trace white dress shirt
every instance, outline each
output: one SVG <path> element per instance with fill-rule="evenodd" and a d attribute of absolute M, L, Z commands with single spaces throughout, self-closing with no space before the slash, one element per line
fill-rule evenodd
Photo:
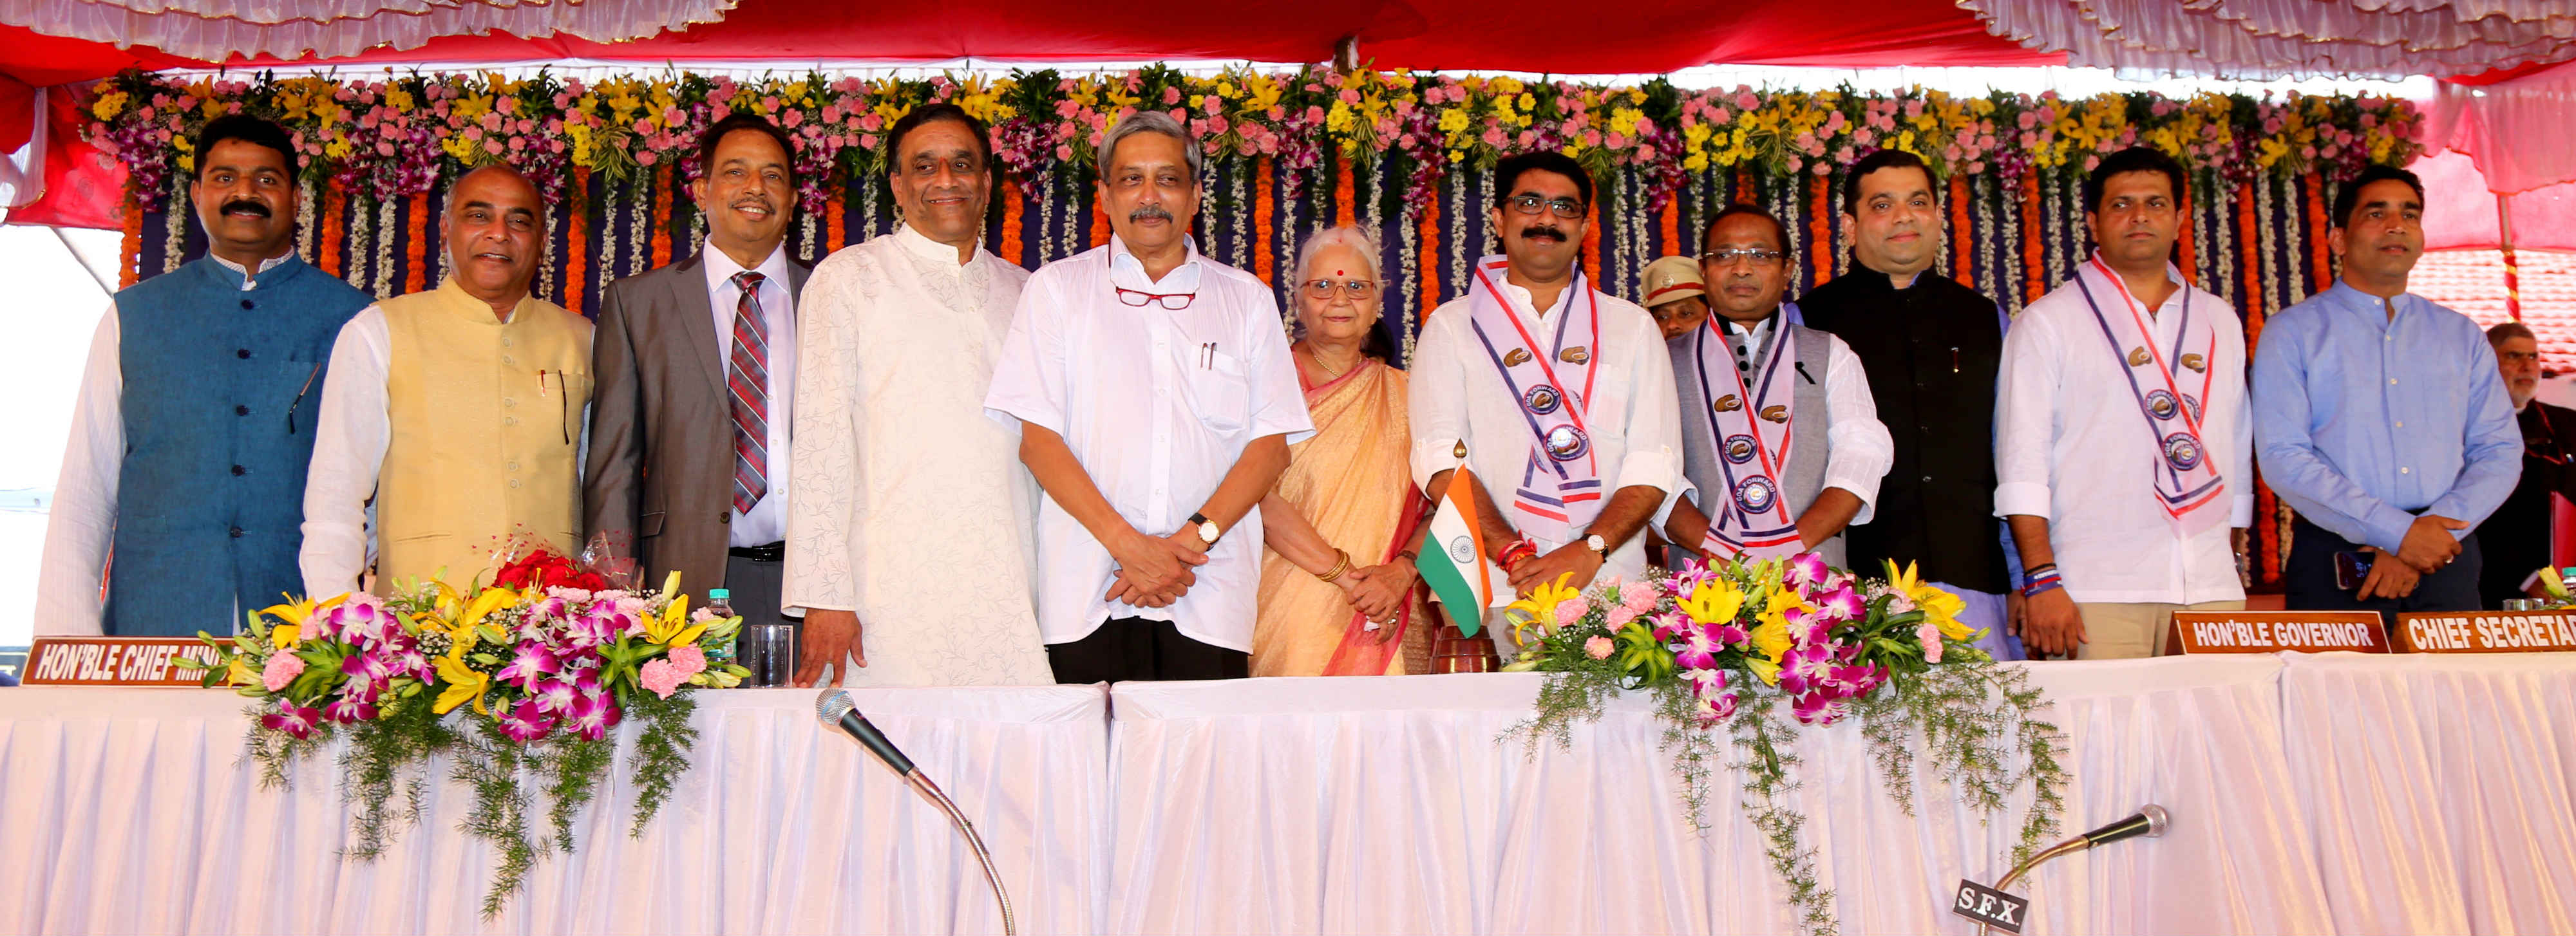
<path fill-rule="evenodd" d="M 1426 485 L 1433 475 L 1456 467 L 1455 447 L 1462 439 L 1468 448 L 1468 463 L 1497 505 L 1508 511 L 1535 441 L 1524 411 L 1474 334 L 1467 297 L 1441 304 L 1426 321 L 1415 349 L 1409 376 L 1409 417 L 1414 438 L 1411 465 L 1416 484 Z M 1624 487 L 1643 486 L 1662 492 L 1666 504 L 1684 485 L 1677 396 L 1668 349 L 1659 327 L 1644 309 L 1624 299 L 1597 293 L 1601 347 L 1592 349 L 1594 397 L 1584 403 L 1585 424 L 1608 498 Z M 1507 281 L 1500 284 L 1510 309 L 1545 346 L 1531 349 L 1550 358 L 1557 353 L 1555 327 L 1540 327 L 1581 298 L 1569 287 L 1546 313 L 1534 309 L 1529 291 Z M 1634 536 L 1610 554 L 1596 578 L 1640 579 L 1646 566 L 1642 535 Z M 1543 554 L 1566 544 L 1534 539 Z"/>
<path fill-rule="evenodd" d="M 2028 306 L 2006 335 L 1997 389 L 1995 515 L 2034 515 L 2050 521 L 2049 539 L 2067 591 L 2076 602 L 2185 604 L 2244 598 L 2227 528 L 2250 526 L 2254 503 L 2251 435 L 2242 322 L 2227 301 L 2191 286 L 2177 269 L 2167 276 L 2183 286 L 2156 309 L 2151 324 L 2160 347 L 2174 345 L 2186 295 L 2194 318 L 2204 317 L 2218 337 L 2210 369 L 2209 400 L 2203 401 L 2202 440 L 2228 488 L 2230 520 L 2184 539 L 2161 505 L 2153 474 L 2165 457 L 2143 420 L 2122 352 L 2111 348 L 2082 292 L 2071 281 Z M 2093 293 L 2106 315 L 2126 315 L 2119 292 L 2096 282 Z"/>
<path fill-rule="evenodd" d="M 783 541 L 787 527 L 791 436 L 796 357 L 795 297 L 790 287 L 790 262 L 783 242 L 754 270 L 764 277 L 757 298 L 768 336 L 768 397 L 766 493 L 748 512 L 736 511 L 730 525 L 729 546 L 754 547 Z M 709 244 L 702 253 L 721 364 L 729 374 L 734 338 L 734 317 L 743 291 L 730 280 L 744 268 L 721 250 Z"/>
<path fill-rule="evenodd" d="M 990 416 L 1038 425 L 1059 433 L 1101 493 L 1131 526 L 1150 537 L 1175 533 L 1203 506 L 1252 440 L 1285 433 L 1292 444 L 1313 434 L 1272 290 L 1253 276 L 1204 258 L 1190 244 L 1187 260 L 1155 282 L 1138 261 L 1114 235 L 1110 244 L 1045 266 L 1032 275 L 1022 293 L 985 405 Z M 1248 653 L 1251 646 L 1263 535 L 1257 507 L 1219 538 L 1186 594 L 1164 609 L 1103 600 L 1115 577 L 1111 553 L 1050 496 L 1042 501 L 1037 519 L 1039 620 L 1042 639 L 1052 645 L 1080 640 L 1109 618 L 1167 620 L 1191 640 Z M 1120 300 L 1119 288 L 1154 294 L 1194 294 L 1186 307 L 1171 311 L 1155 300 L 1132 306 Z"/>
<path fill-rule="evenodd" d="M 38 635 L 97 635 L 103 633 L 103 580 L 114 534 L 117 500 L 125 442 L 122 418 L 121 322 L 112 298 L 90 346 L 50 511 L 37 586 L 34 633 Z M 244 274 L 241 290 L 252 290 L 256 277 L 293 256 L 292 252 L 262 261 L 256 272 Z M 243 266 L 215 255 L 215 262 L 236 273 L 244 273 Z"/>
<path fill-rule="evenodd" d="M 1860 499 L 1861 506 L 1849 525 L 1864 525 L 1872 519 L 1881 481 L 1894 462 L 1893 436 L 1878 419 L 1873 395 L 1861 362 L 1840 337 L 1811 329 L 1808 334 L 1826 339 L 1828 350 L 1825 381 L 1827 453 L 1822 489 L 1842 488 Z M 1769 340 L 1784 315 L 1776 312 L 1748 330 L 1712 313 L 1711 322 L 1718 322 L 1748 382 L 1756 379 L 1750 369 L 1767 351 Z M 1698 504 L 1696 486 L 1684 479 L 1685 491 Z M 1794 315 L 1793 304 L 1780 310 Z M 1682 409 L 1697 411 L 1696 402 Z"/>

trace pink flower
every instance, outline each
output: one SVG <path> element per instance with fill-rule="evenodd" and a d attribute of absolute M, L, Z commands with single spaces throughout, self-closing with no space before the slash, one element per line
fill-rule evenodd
<path fill-rule="evenodd" d="M 523 699 L 499 719 L 499 726 L 504 735 L 514 740 L 524 742 L 537 740 L 552 732 L 556 725 L 556 719 L 542 710 L 538 702 L 533 699 Z"/>
<path fill-rule="evenodd" d="M 1923 655 L 1926 663 L 1937 664 L 1941 661 L 1944 650 L 1941 633 L 1935 624 L 1927 622 L 1917 626 L 1916 635 L 1923 647 Z"/>
<path fill-rule="evenodd" d="M 1594 636 L 1587 639 L 1584 645 L 1586 655 L 1594 660 L 1606 659 L 1612 654 L 1614 646 L 1611 640 L 1606 637 Z"/>
<path fill-rule="evenodd" d="M 1605 623 L 1609 629 L 1615 631 L 1621 629 L 1638 618 L 1641 612 L 1624 604 L 1611 608 L 1607 613 Z"/>
<path fill-rule="evenodd" d="M 298 739 L 307 738 L 322 721 L 322 712 L 316 708 L 285 703 L 278 712 L 262 716 L 260 720 L 263 727 L 284 732 Z"/>
<path fill-rule="evenodd" d="M 667 660 L 658 659 L 647 662 L 639 670 L 639 681 L 644 688 L 662 698 L 667 699 L 687 677 L 679 669 Z"/>
<path fill-rule="evenodd" d="M 1580 620 L 1586 611 L 1586 604 L 1579 596 L 1561 601 L 1554 610 L 1554 619 L 1556 627 L 1561 628 L 1571 626 Z"/>
<path fill-rule="evenodd" d="M 670 650 L 666 656 L 679 671 L 683 677 L 694 675 L 706 669 L 706 661 L 702 647 L 693 644 Z"/>
<path fill-rule="evenodd" d="M 278 652 L 270 657 L 262 673 L 262 682 L 269 692 L 281 692 L 306 670 L 305 660 L 290 652 Z"/>

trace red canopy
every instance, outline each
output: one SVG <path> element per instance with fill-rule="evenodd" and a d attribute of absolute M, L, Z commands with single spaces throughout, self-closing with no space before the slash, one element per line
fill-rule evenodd
<path fill-rule="evenodd" d="M 1987 33 L 1978 19 L 1947 0 L 1880 0 L 1859 16 L 1848 6 L 1804 0 L 1754 0 L 1726 5 L 1694 0 L 1643 0 L 1619 5 L 1499 5 L 1465 0 L 1262 0 L 1216 8 L 1202 0 L 1151 0 L 1114 9 L 1032 0 L 1004 0 L 928 7 L 894 4 L 819 5 L 795 0 L 744 0 L 721 22 L 632 42 L 605 44 L 567 37 L 449 36 L 417 48 L 373 51 L 334 62 L 498 62 L 583 58 L 653 62 L 699 60 L 939 60 L 965 57 L 1063 61 L 1212 59 L 1295 62 L 1327 60 L 1342 36 L 1358 35 L 1362 56 L 1381 68 L 1510 70 L 1567 74 L 1658 73 L 1708 63 L 1834 66 L 2055 64 L 2064 56 L 2033 51 Z M 102 77 L 124 67 L 206 67 L 207 62 L 0 27 L 0 74 L 35 86 Z"/>

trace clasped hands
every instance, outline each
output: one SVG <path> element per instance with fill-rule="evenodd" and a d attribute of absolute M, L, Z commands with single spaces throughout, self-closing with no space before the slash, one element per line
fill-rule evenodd
<path fill-rule="evenodd" d="M 2368 574 L 2356 593 L 2356 599 L 2366 600 L 2376 597 L 2403 598 L 2412 594 L 2423 575 L 2434 573 L 2451 563 L 2461 551 L 2460 541 L 2451 531 L 2469 529 L 2470 523 L 2440 515 L 2426 514 L 2417 517 L 2409 526 L 2396 553 L 2369 546 L 2376 557 Z"/>
<path fill-rule="evenodd" d="M 1171 606 L 1196 583 L 1194 567 L 1206 564 L 1209 545 L 1199 540 L 1194 531 L 1185 529 L 1159 538 L 1132 531 L 1107 545 L 1116 566 L 1114 581 L 1103 598 L 1140 607 L 1159 608 Z"/>

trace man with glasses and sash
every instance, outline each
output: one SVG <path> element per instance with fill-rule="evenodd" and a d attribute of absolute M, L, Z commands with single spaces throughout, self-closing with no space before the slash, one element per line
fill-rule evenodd
<path fill-rule="evenodd" d="M 1579 263 L 1593 182 L 1573 160 L 1557 152 L 1533 152 L 1502 159 L 1493 172 L 1495 204 L 1488 215 L 1505 252 L 1476 261 L 1466 295 L 1443 304 L 1427 319 L 1413 357 L 1411 410 L 1413 475 L 1433 501 L 1442 497 L 1463 443 L 1466 463 L 1482 483 L 1477 493 L 1483 539 L 1522 596 L 1545 583 L 1581 589 L 1609 576 L 1636 581 L 1647 567 L 1640 532 L 1682 481 L 1673 373 L 1660 330 L 1643 308 L 1595 289 Z"/>
<path fill-rule="evenodd" d="M 1189 232 L 1201 199 L 1201 144 L 1168 115 L 1146 110 L 1121 119 L 1100 143 L 1100 202 L 1115 232 L 1109 244 L 1041 267 L 1024 286 L 984 404 L 988 415 L 1020 425 L 1020 456 L 1045 492 L 1036 519 L 1036 612 L 1054 676 L 1065 683 L 1248 676 L 1263 537 L 1257 505 L 1288 463 L 1288 446 L 1313 434 L 1274 294 L 1260 279 L 1201 256 Z"/>
<path fill-rule="evenodd" d="M 2169 259 L 2184 219 L 2185 175 L 2178 162 L 2156 150 L 2135 146 L 2104 158 L 2082 186 L 2096 252 L 2068 282 L 2029 306 L 2006 337 L 1998 391 L 1995 450 L 1999 481 L 1992 509 L 2009 523 L 2028 578 L 2020 636 L 2031 655 L 2097 659 L 2147 657 L 2162 653 L 2173 611 L 2240 610 L 2244 605 L 2237 557 L 2254 510 L 2243 325 L 2226 301 L 2192 286 Z"/>
<path fill-rule="evenodd" d="M 1893 460 L 1893 443 L 1877 412 L 1862 364 L 1840 338 L 1795 323 L 1795 305 L 1781 302 L 1790 274 L 1786 227 L 1762 208 L 1738 203 L 1718 213 L 1710 224 L 1700 264 L 1712 298 L 1707 324 L 1671 340 L 1668 347 L 1677 388 L 1687 487 L 1673 503 L 1663 529 L 1673 543 L 1689 545 L 1710 559 L 1763 560 L 1814 550 L 1831 566 L 1845 566 L 1844 528 L 1868 521 L 1881 479 Z"/>

